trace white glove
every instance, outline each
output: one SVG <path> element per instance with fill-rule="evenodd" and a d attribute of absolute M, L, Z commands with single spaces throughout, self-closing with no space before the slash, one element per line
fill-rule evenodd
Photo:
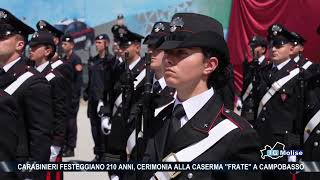
<path fill-rule="evenodd" d="M 52 145 L 50 148 L 51 152 L 50 157 L 50 162 L 55 162 L 57 157 L 58 156 L 61 149 L 61 147 Z"/>
<path fill-rule="evenodd" d="M 101 131 L 104 133 L 102 134 L 109 135 L 111 131 L 111 129 L 112 124 L 110 122 L 110 118 L 106 116 L 105 116 L 101 118 Z"/>
<path fill-rule="evenodd" d="M 105 106 L 104 105 L 103 101 L 101 100 L 99 100 L 97 108 L 97 113 L 99 114 L 101 107 Z"/>
<path fill-rule="evenodd" d="M 110 180 L 119 180 L 119 176 L 115 175 L 111 175 L 110 178 Z"/>

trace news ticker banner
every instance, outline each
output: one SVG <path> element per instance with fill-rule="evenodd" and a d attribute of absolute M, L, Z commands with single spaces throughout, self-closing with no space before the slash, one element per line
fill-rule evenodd
<path fill-rule="evenodd" d="M 49 163 L 27 162 L 4 162 L 3 160 L 0 164 L 0 172 L 23 172 L 46 171 L 273 171 L 316 172 L 320 172 L 320 162 L 308 162 L 286 163 L 230 163 L 226 162 L 220 163 L 221 162 L 213 163 L 207 162 L 203 163 L 193 162 L 188 163 L 184 162 L 172 163 L 128 163 L 124 162 L 118 163 L 108 163 L 76 162 Z"/>

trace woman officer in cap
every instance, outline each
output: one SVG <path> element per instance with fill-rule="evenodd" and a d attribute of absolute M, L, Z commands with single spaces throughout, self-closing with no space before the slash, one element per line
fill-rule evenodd
<path fill-rule="evenodd" d="M 165 39 L 159 48 L 165 50 L 164 65 L 164 77 L 168 86 L 176 88 L 177 92 L 177 96 L 174 102 L 166 108 L 170 110 L 165 119 L 165 123 L 159 132 L 148 143 L 146 152 L 144 158 L 144 162 L 196 162 L 231 161 L 237 161 L 256 162 L 259 158 L 259 145 L 256 132 L 251 127 L 249 123 L 232 112 L 225 109 L 221 98 L 211 86 L 211 82 L 215 80 L 229 63 L 227 45 L 224 39 L 222 25 L 216 20 L 210 17 L 198 14 L 190 13 L 178 13 L 173 16 L 171 23 L 171 32 Z M 182 172 L 156 172 L 151 175 L 145 174 L 145 179 L 188 179 L 259 179 L 259 174 L 254 173 L 216 172 L 212 171 Z"/>

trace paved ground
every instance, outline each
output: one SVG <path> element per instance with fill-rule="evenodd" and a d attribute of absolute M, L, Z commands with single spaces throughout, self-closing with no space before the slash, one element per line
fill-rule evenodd
<path fill-rule="evenodd" d="M 90 161 L 94 158 L 93 151 L 93 141 L 92 137 L 91 132 L 90 122 L 86 115 L 87 109 L 87 102 L 81 101 L 78 116 L 78 135 L 77 146 L 75 150 L 75 157 L 69 158 L 64 158 L 63 161 L 77 160 Z M 64 179 L 67 180 L 109 180 L 108 175 L 107 177 L 107 172 L 65 172 L 64 175 Z"/>

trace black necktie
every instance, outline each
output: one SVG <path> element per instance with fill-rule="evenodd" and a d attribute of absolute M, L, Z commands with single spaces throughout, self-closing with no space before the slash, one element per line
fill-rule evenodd
<path fill-rule="evenodd" d="M 159 94 L 160 93 L 162 89 L 160 83 L 157 81 L 155 81 L 153 85 L 153 92 L 157 94 Z"/>
<path fill-rule="evenodd" d="M 279 69 L 275 66 L 273 67 L 272 68 L 270 72 L 270 77 L 274 77 L 274 76 L 278 70 Z"/>
<path fill-rule="evenodd" d="M 173 149 L 171 149 L 173 145 L 171 144 L 175 142 L 175 136 L 176 132 L 180 129 L 181 125 L 181 123 L 180 119 L 186 114 L 182 105 L 183 104 L 179 104 L 175 106 L 173 111 L 172 113 L 171 120 L 168 133 L 167 140 L 164 153 L 165 155 L 169 153 Z"/>
<path fill-rule="evenodd" d="M 172 114 L 172 129 L 174 133 L 178 131 L 179 130 L 181 126 L 181 122 L 180 119 L 184 116 L 186 115 L 185 111 L 182 104 L 179 104 L 175 106 Z"/>

